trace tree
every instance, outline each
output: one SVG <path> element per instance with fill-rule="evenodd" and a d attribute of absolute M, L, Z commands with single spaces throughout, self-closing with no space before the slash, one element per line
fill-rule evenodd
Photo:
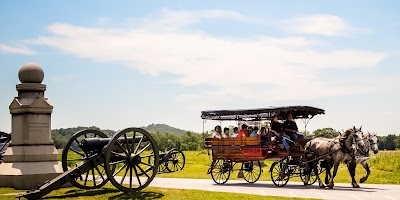
<path fill-rule="evenodd" d="M 312 138 L 318 137 L 333 138 L 338 136 L 339 134 L 339 132 L 334 129 L 330 128 L 324 128 L 320 129 L 316 129 L 311 136 L 314 137 Z"/>
<path fill-rule="evenodd" d="M 385 149 L 390 150 L 395 150 L 397 145 L 396 142 L 396 135 L 392 134 L 390 134 L 386 137 L 385 142 Z"/>

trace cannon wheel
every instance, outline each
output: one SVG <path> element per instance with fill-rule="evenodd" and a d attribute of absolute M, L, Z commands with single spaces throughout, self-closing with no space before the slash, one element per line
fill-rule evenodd
<path fill-rule="evenodd" d="M 287 160 L 285 157 L 285 159 L 281 159 L 283 160 L 276 161 L 271 165 L 270 172 L 271 179 L 276 186 L 278 187 L 282 187 L 286 185 L 290 177 Z"/>
<path fill-rule="evenodd" d="M 249 183 L 255 183 L 260 177 L 262 172 L 261 165 L 260 161 L 251 161 L 247 162 L 243 162 L 242 165 L 241 169 L 243 173 L 243 178 Z"/>
<path fill-rule="evenodd" d="M 224 158 L 222 157 L 218 157 L 218 159 L 213 162 L 213 165 L 211 169 L 211 174 L 213 181 L 217 184 L 225 184 L 228 180 L 230 176 L 230 162 Z"/>
<path fill-rule="evenodd" d="M 163 159 L 160 153 L 159 155 L 160 159 L 159 164 L 157 169 L 158 173 L 164 173 L 165 171 L 166 170 L 167 170 L 166 162 L 163 162 Z M 155 161 L 153 161 L 154 159 L 154 157 L 149 157 L 148 159 L 149 161 L 147 162 L 151 163 Z M 154 154 L 154 152 L 151 153 Z"/>
<path fill-rule="evenodd" d="M 169 172 L 174 172 L 179 171 L 183 169 L 185 165 L 185 156 L 183 152 L 179 149 L 173 149 L 170 151 L 170 155 L 168 160 L 165 164 L 166 167 Z"/>
<path fill-rule="evenodd" d="M 92 156 L 91 152 L 85 153 L 79 146 L 81 141 L 86 138 L 107 138 L 107 135 L 100 131 L 96 130 L 83 130 L 74 134 L 65 146 L 62 155 L 62 166 L 64 171 L 68 171 L 69 167 L 73 167 L 80 162 L 89 160 L 89 157 Z M 71 184 L 78 188 L 85 189 L 93 189 L 100 188 L 108 182 L 109 180 L 108 176 L 107 176 L 104 168 L 104 164 L 101 165 L 95 166 L 94 165 L 93 169 L 84 174 L 78 179 L 71 181 Z"/>
<path fill-rule="evenodd" d="M 117 133 L 108 144 L 105 153 L 105 166 L 106 172 L 112 184 L 121 191 L 129 193 L 137 192 L 148 186 L 154 178 L 157 173 L 159 162 L 159 152 L 157 144 L 153 137 L 145 130 L 138 128 L 127 128 Z M 133 140 L 129 140 L 129 138 L 136 138 Z M 153 159 L 148 159 L 149 157 L 153 157 Z"/>

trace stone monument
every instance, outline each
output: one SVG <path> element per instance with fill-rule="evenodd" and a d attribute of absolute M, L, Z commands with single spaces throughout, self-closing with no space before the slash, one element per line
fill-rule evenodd
<path fill-rule="evenodd" d="M 51 138 L 51 115 L 53 107 L 47 98 L 44 97 L 44 92 L 46 89 L 46 85 L 42 84 L 44 77 L 44 73 L 41 67 L 36 64 L 26 64 L 20 68 L 18 76 L 21 84 L 15 85 L 18 92 L 18 98 L 16 96 L 9 107 L 12 118 L 12 129 L 11 134 L 12 140 L 4 156 L 5 163 L 0 165 L 0 187 L 12 187 L 18 189 L 31 189 L 37 187 L 37 185 L 42 184 L 47 180 L 50 180 L 62 173 L 62 166 L 58 158 L 58 153 Z"/>

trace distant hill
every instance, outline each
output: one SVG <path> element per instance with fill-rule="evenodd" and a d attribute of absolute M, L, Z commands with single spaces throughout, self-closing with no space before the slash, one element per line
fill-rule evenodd
<path fill-rule="evenodd" d="M 187 132 L 187 131 L 173 127 L 170 126 L 165 124 L 151 124 L 145 127 L 140 127 L 149 132 L 167 133 L 176 134 L 182 135 L 183 134 Z"/>

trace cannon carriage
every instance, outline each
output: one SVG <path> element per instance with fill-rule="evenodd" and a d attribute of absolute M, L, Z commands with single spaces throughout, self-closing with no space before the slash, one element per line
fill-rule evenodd
<path fill-rule="evenodd" d="M 11 135 L 7 133 L 3 132 L 0 131 L 0 164 L 4 162 L 4 154 L 6 149 L 8 145 L 11 140 Z"/>
<path fill-rule="evenodd" d="M 66 145 L 62 154 L 62 164 L 64 173 L 36 188 L 18 196 L 19 198 L 23 197 L 29 199 L 38 199 L 54 190 L 59 188 L 66 183 L 70 183 L 76 187 L 83 189 L 91 189 L 100 188 L 110 181 L 117 189 L 124 192 L 131 193 L 137 192 L 148 186 L 154 178 L 158 170 L 160 159 L 158 147 L 156 142 L 152 136 L 145 130 L 138 128 L 128 128 L 118 132 L 110 138 L 105 134 L 97 130 L 85 130 L 75 133 Z"/>

